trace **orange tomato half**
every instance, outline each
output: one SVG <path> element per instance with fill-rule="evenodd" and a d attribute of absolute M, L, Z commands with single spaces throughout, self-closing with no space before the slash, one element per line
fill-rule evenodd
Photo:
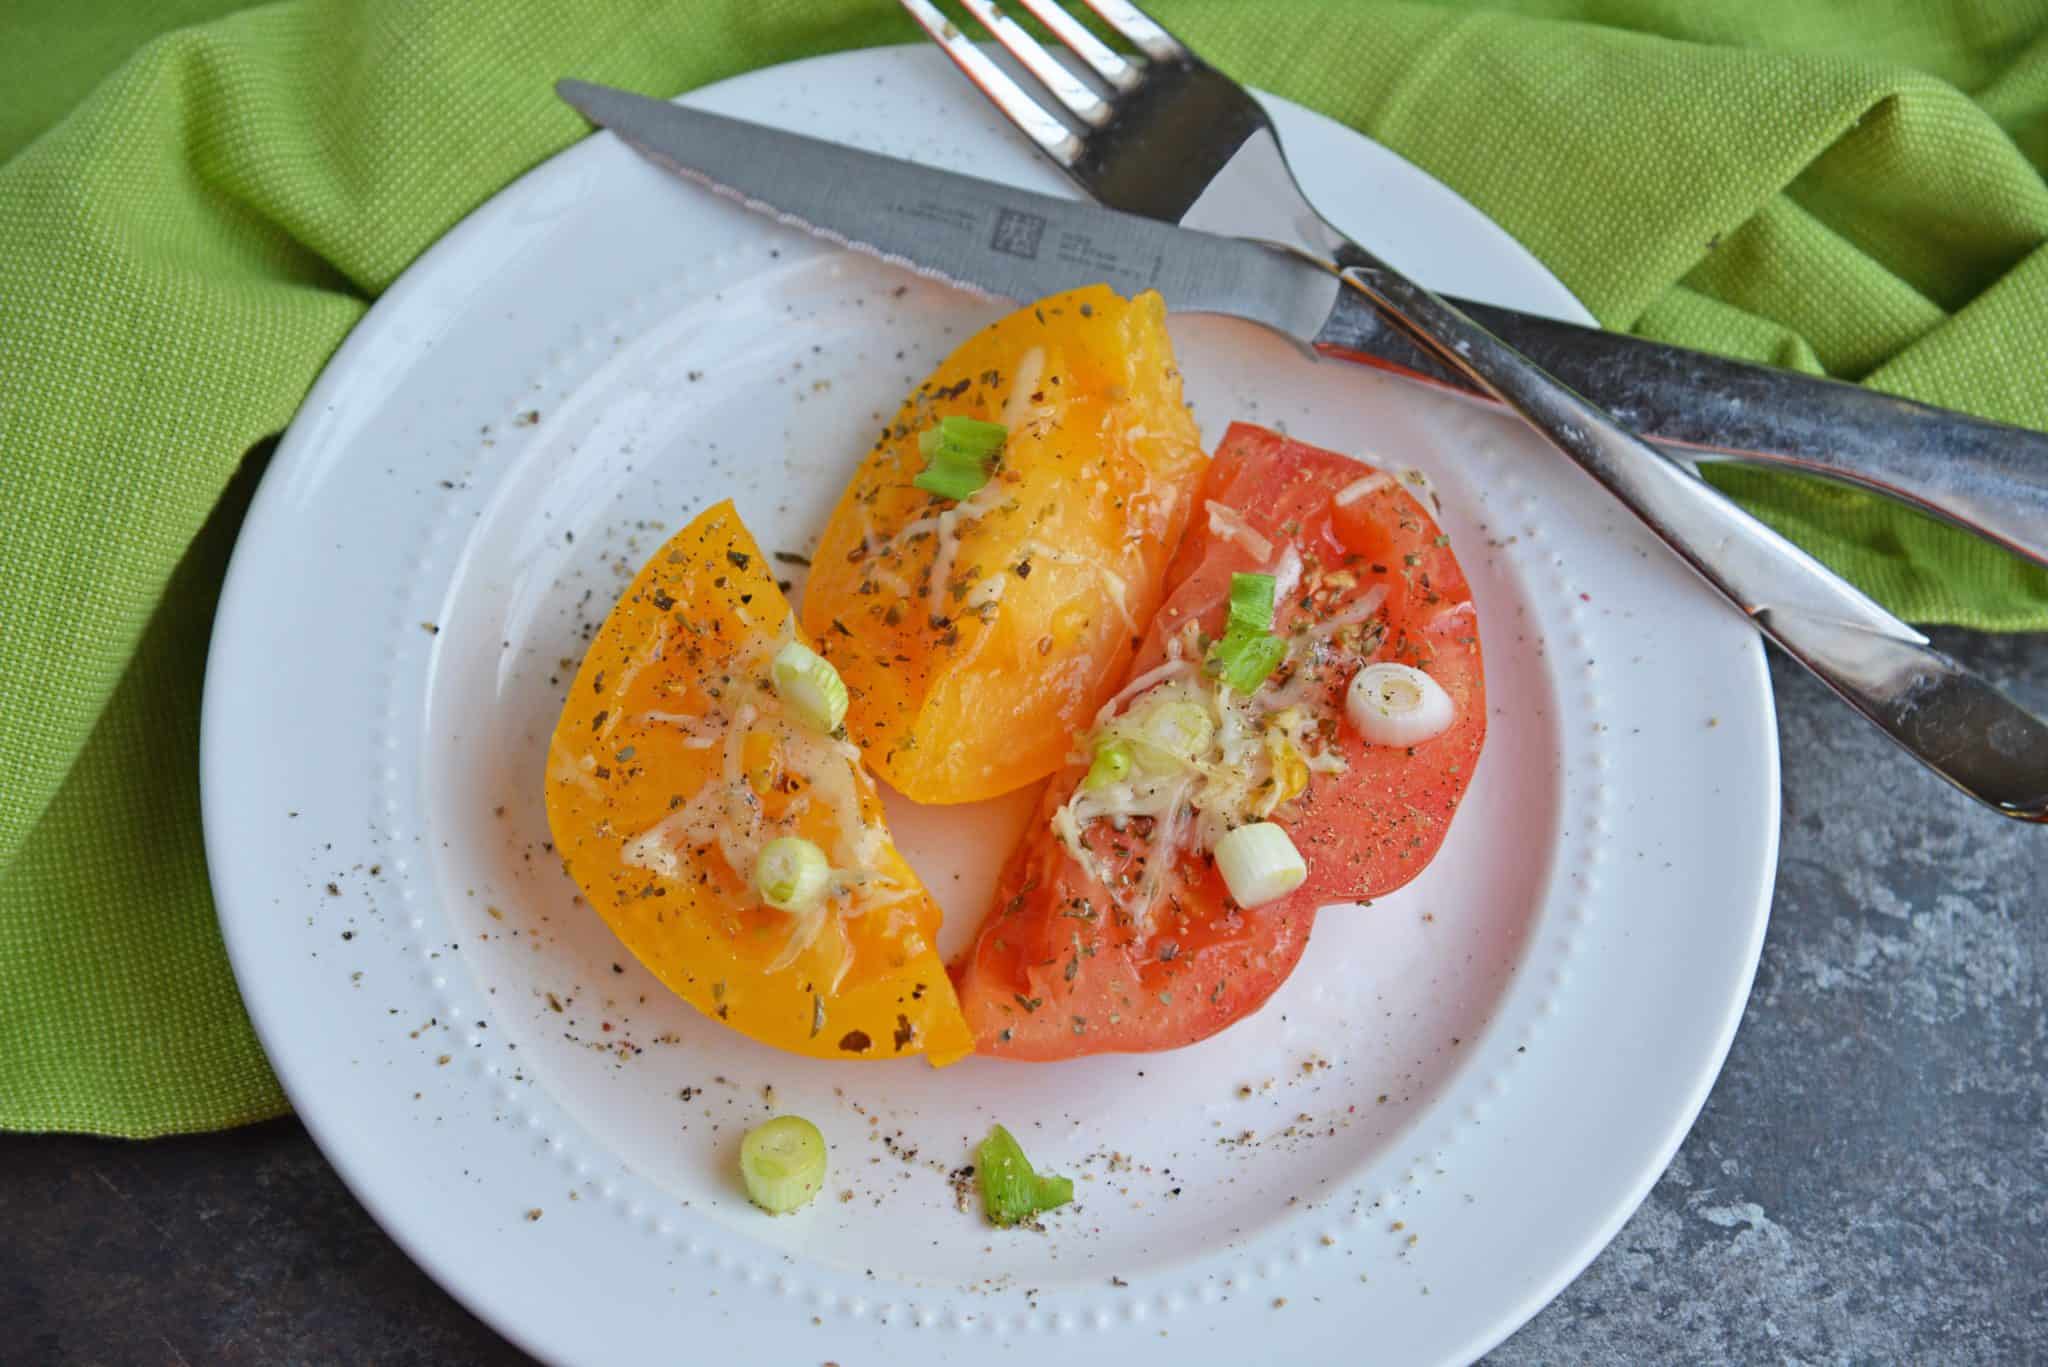
<path fill-rule="evenodd" d="M 851 690 L 847 729 L 872 767 L 904 794 L 923 803 L 970 802 L 1018 789 L 1059 769 L 1077 735 L 1121 677 L 1160 602 L 1165 572 L 1185 529 L 1207 462 L 1185 405 L 1158 295 L 1147 293 L 1127 302 L 1102 285 L 1052 297 L 1003 318 L 969 339 L 912 393 L 853 477 L 815 551 L 802 620 Z M 1003 422 L 1010 432 L 993 477 L 982 490 L 957 503 L 913 486 L 924 465 L 918 436 L 949 415 Z"/>
<path fill-rule="evenodd" d="M 545 802 L 557 849 L 584 895 L 637 958 L 694 1007 L 758 1041 L 796 1053 L 832 1059 L 890 1058 L 922 1053 L 942 1065 L 971 1051 L 971 1037 L 935 945 L 941 911 L 888 841 L 874 785 L 846 740 L 807 727 L 782 706 L 770 682 L 770 660 L 798 632 L 764 557 L 727 501 L 708 509 L 654 553 L 616 604 L 586 653 L 550 745 Z M 767 840 L 785 834 L 809 839 L 829 854 L 837 882 L 812 916 L 794 915 L 766 906 L 752 888 L 752 858 Z"/>

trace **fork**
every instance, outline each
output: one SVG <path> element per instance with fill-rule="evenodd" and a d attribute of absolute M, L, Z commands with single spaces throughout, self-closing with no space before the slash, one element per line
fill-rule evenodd
<path fill-rule="evenodd" d="M 1143 56 L 1129 59 L 1102 43 L 1055 0 L 1018 0 L 1095 76 L 1094 84 L 1060 61 L 990 0 L 960 1 L 1080 128 L 1029 94 L 928 0 L 900 2 L 1012 122 L 1096 196 L 1122 208 L 1176 221 L 1205 206 L 1204 229 L 1229 232 L 1255 211 L 1285 204 L 1293 240 L 1279 244 L 1331 267 L 1355 297 L 1471 386 L 1514 411 L 1621 502 L 1763 633 L 1915 757 L 1968 794 L 2010 817 L 2048 823 L 2048 727 L 1802 551 L 1543 370 L 1472 318 L 1348 238 L 1318 215 L 1294 182 L 1272 125 L 1250 94 L 1198 59 L 1162 27 L 1125 0 L 1087 0 L 1088 5 Z"/>
<path fill-rule="evenodd" d="M 2048 559 L 2048 436 L 1834 382 L 1459 300 L 1456 307 L 1549 371 L 1579 388 L 1672 455 L 1739 459 L 1842 480 L 1910 504 L 2042 565 Z M 1355 246 L 1313 207 L 1292 176 L 1276 131 L 1259 102 L 1131 4 L 1108 0 L 1086 2 L 1138 50 L 1127 58 L 1104 44 L 1055 0 L 1021 0 L 1075 60 L 1065 65 L 991 0 L 960 1 L 1050 99 L 1030 95 L 928 0 L 902 0 L 903 5 L 1004 114 L 1094 199 L 1113 208 L 1213 232 L 1284 242 L 1347 265 Z M 1363 296 L 1345 296 L 1317 345 L 1324 353 L 1391 369 L 1484 398 L 1487 392 L 1424 346 L 1411 345 Z"/>

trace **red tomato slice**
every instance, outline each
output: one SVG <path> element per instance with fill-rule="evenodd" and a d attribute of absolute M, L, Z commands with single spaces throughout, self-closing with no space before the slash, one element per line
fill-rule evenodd
<path fill-rule="evenodd" d="M 1416 877 L 1440 846 L 1478 758 L 1485 731 L 1484 690 L 1476 619 L 1465 577 L 1427 508 L 1393 475 L 1255 426 L 1231 426 L 1207 474 L 1204 501 L 1168 575 L 1168 597 L 1131 666 L 1134 681 L 1167 662 L 1191 620 L 1210 638 L 1222 634 L 1233 573 L 1269 571 L 1292 552 L 1301 558 L 1298 584 L 1277 607 L 1275 630 L 1294 639 L 1364 615 L 1377 599 L 1377 622 L 1345 629 L 1321 663 L 1286 666 L 1265 685 L 1307 700 L 1311 713 L 1341 719 L 1344 687 L 1359 664 L 1387 659 L 1425 669 L 1453 699 L 1457 717 L 1447 732 L 1412 748 L 1368 747 L 1348 724 L 1323 729 L 1329 753 L 1342 755 L 1342 771 L 1314 773 L 1305 790 L 1266 817 L 1284 826 L 1309 866 L 1307 881 L 1289 895 L 1247 910 L 1232 901 L 1209 855 L 1180 848 L 1148 909 L 1134 915 L 1127 892 L 1143 872 L 1150 818 L 1136 817 L 1121 834 L 1099 819 L 1083 837 L 1097 867 L 1088 870 L 1052 832 L 1052 817 L 1076 790 L 1088 766 L 1074 763 L 1050 780 L 1035 823 L 1005 868 L 993 910 L 953 975 L 980 1054 L 1032 1060 L 1177 1048 L 1219 1031 L 1262 1005 L 1299 961 L 1320 905 L 1383 895 Z"/>

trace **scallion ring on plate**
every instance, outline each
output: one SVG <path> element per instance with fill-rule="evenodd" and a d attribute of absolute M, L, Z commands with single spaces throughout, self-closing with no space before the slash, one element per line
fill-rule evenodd
<path fill-rule="evenodd" d="M 800 1116 L 778 1116 L 747 1132 L 740 1147 L 741 1174 L 749 1199 L 771 1215 L 789 1213 L 808 1203 L 822 1189 L 827 1169 L 827 1145 L 817 1126 Z"/>

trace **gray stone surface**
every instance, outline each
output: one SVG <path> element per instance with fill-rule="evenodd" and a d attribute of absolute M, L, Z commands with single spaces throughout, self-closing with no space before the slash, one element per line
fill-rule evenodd
<path fill-rule="evenodd" d="M 2021 827 L 1958 798 L 1829 698 L 1818 684 L 1773 660 L 1784 769 L 1784 823 L 1778 886 L 1758 978 L 1724 1073 L 1676 1160 L 1617 1239 L 1571 1288 L 1495 1354 L 1495 1362 L 2048 1362 L 2048 829 Z M 1942 631 L 1939 643 L 2048 714 L 2048 638 L 1991 638 Z"/>
<path fill-rule="evenodd" d="M 1555 1303 L 1498 1350 L 1494 1362 L 2048 1362 L 2048 830 L 2022 828 L 1976 809 L 1906 762 L 1802 675 L 1776 670 L 1784 754 L 1785 828 L 1778 893 L 1757 986 L 1725 1072 L 1676 1161 L 1620 1236 Z M 522 1358 L 437 1289 L 371 1222 L 293 1122 L 222 1135 L 135 1145 L 62 1137 L 0 1137 L 0 1354 L 6 1361 L 224 1363 L 514 1363 Z M 1949 631 L 1941 643 L 2048 712 L 2048 638 L 1984 638 Z"/>

